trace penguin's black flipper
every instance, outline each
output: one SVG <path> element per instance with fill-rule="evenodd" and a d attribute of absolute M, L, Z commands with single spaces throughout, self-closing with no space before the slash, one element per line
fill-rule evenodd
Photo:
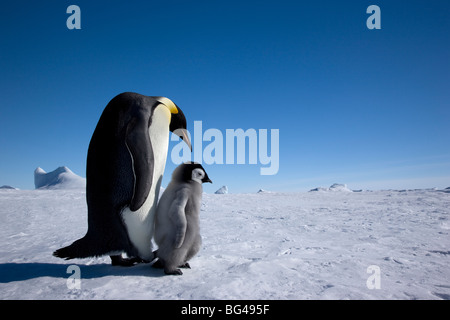
<path fill-rule="evenodd" d="M 140 108 L 129 123 L 127 127 L 126 136 L 126 145 L 130 153 L 132 158 L 134 177 L 134 190 L 130 205 L 130 209 L 134 211 L 138 210 L 144 203 L 148 195 L 152 185 L 154 166 L 154 156 L 148 130 L 150 114 L 149 113 L 150 111 L 144 108 Z"/>

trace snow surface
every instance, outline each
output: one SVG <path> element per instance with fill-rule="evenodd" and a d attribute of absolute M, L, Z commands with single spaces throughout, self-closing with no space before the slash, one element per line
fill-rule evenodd
<path fill-rule="evenodd" d="M 0 190 L 0 299 L 450 299 L 450 218 L 450 194 L 439 190 L 281 193 L 227 194 L 204 194 L 201 215 L 202 250 L 190 262 L 192 269 L 185 269 L 182 276 L 165 276 L 162 270 L 152 268 L 147 263 L 128 268 L 111 266 L 108 257 L 64 261 L 52 256 L 53 251 L 72 242 L 85 234 L 87 227 L 85 190 L 39 190 Z M 371 264 L 380 268 L 380 289 L 368 289 L 366 282 L 374 274 L 366 272 Z M 67 283 L 73 272 L 67 273 L 67 268 L 74 264 L 80 267 L 80 289 L 67 287 Z"/>

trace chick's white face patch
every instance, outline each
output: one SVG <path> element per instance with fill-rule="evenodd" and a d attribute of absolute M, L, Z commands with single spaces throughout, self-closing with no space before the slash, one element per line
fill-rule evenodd
<path fill-rule="evenodd" d="M 202 180 L 205 176 L 205 172 L 201 169 L 199 168 L 197 168 L 192 171 L 192 177 L 191 175 L 192 180 L 197 182 L 201 184 L 202 184 Z"/>

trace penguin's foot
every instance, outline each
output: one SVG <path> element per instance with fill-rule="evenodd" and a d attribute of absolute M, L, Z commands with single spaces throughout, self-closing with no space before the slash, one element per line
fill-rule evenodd
<path fill-rule="evenodd" d="M 159 259 L 153 263 L 152 266 L 154 268 L 162 269 L 165 268 L 164 263 L 161 259 Z M 189 269 L 191 268 L 188 262 L 187 262 L 184 264 L 179 266 L 179 268 L 184 268 Z M 178 270 L 178 271 L 182 272 L 179 270 Z M 168 273 L 171 274 L 173 273 Z"/>
<path fill-rule="evenodd" d="M 181 270 L 179 269 L 165 269 L 164 271 L 166 275 L 181 275 L 183 274 Z"/>
<path fill-rule="evenodd" d="M 124 258 L 120 255 L 116 255 L 114 256 L 110 256 L 112 265 L 115 266 L 122 266 L 126 267 L 133 266 L 140 263 L 147 263 L 149 262 L 138 257 L 128 258 Z"/>
<path fill-rule="evenodd" d="M 152 265 L 153 268 L 157 268 L 160 269 L 164 268 L 164 264 L 161 259 L 159 259 L 155 261 Z"/>
<path fill-rule="evenodd" d="M 146 264 L 152 262 L 147 260 L 146 260 L 139 257 L 134 257 L 132 258 L 128 258 L 128 260 L 129 260 L 135 264 L 145 263 Z"/>

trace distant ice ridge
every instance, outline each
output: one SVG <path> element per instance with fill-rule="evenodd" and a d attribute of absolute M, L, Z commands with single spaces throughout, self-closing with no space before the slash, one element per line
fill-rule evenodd
<path fill-rule="evenodd" d="M 329 191 L 334 192 L 354 192 L 348 188 L 346 184 L 341 184 L 335 183 L 328 188 L 320 187 L 315 188 L 310 190 L 310 192 L 313 191 L 320 191 L 325 192 Z"/>
<path fill-rule="evenodd" d="M 42 168 L 38 167 L 34 172 L 34 181 L 36 189 L 84 189 L 86 186 L 86 179 L 79 176 L 72 172 L 68 167 L 62 166 L 51 172 L 47 173 Z"/>
<path fill-rule="evenodd" d="M 438 190 L 438 191 L 447 192 L 445 193 L 450 193 L 450 187 L 448 187 L 442 190 Z"/>
<path fill-rule="evenodd" d="M 222 186 L 221 188 L 216 191 L 215 190 L 215 194 L 228 194 L 228 187 L 226 186 Z"/>
<path fill-rule="evenodd" d="M 0 189 L 11 190 L 20 190 L 16 188 L 8 185 L 2 185 L 4 186 L 0 186 Z"/>

